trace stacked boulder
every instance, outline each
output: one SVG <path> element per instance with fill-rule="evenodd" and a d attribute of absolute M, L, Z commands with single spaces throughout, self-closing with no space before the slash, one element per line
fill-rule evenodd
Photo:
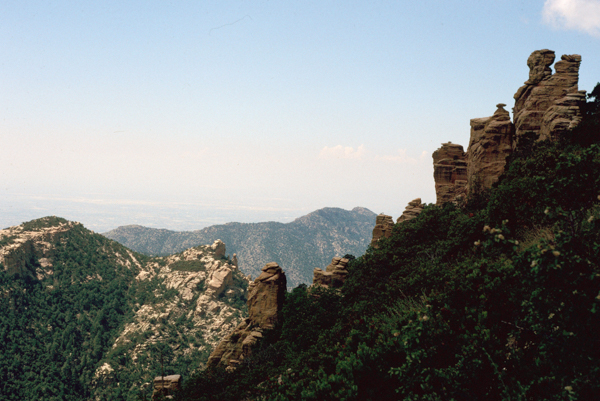
<path fill-rule="evenodd" d="M 529 78 L 514 96 L 515 104 L 513 109 L 514 125 L 511 121 L 509 113 L 504 108 L 506 104 L 498 104 L 497 109 L 492 117 L 470 119 L 471 131 L 470 141 L 466 154 L 461 146 L 448 142 L 433 153 L 435 186 L 437 199 L 436 205 L 440 206 L 448 202 L 454 202 L 474 191 L 490 188 L 503 172 L 506 162 L 506 158 L 516 148 L 518 139 L 528 132 L 538 134 L 540 139 L 551 138 L 578 125 L 582 119 L 581 106 L 585 101 L 585 91 L 578 91 L 578 79 L 581 55 L 563 55 L 555 65 L 555 75 L 550 67 L 555 59 L 555 52 L 547 49 L 541 49 L 533 52 L 528 58 Z"/>
<path fill-rule="evenodd" d="M 234 369 L 247 357 L 252 354 L 252 348 L 263 335 L 263 330 L 273 328 L 276 323 L 284 302 L 287 284 L 285 274 L 276 262 L 271 262 L 263 267 L 261 275 L 249 285 L 247 303 L 250 316 L 242 322 L 233 332 L 218 344 L 209 357 L 207 366 L 225 365 L 229 370 Z"/>
<path fill-rule="evenodd" d="M 381 214 L 377 216 L 372 238 L 371 245 L 374 249 L 380 248 L 378 243 L 381 238 L 388 238 L 391 236 L 392 230 L 395 225 L 392 216 Z M 421 198 L 417 198 L 409 202 L 402 215 L 397 219 L 396 224 L 411 220 L 418 216 L 424 210 L 424 204 L 421 203 Z M 317 276 L 319 276 L 318 280 L 320 280 L 322 270 L 317 268 L 314 273 L 314 278 L 313 282 L 316 284 Z M 333 265 L 329 264 L 328 269 Z"/>
<path fill-rule="evenodd" d="M 471 128 L 470 141 L 466 157 L 467 163 L 467 193 L 473 190 L 486 189 L 491 188 L 492 184 L 498 180 L 499 176 L 503 173 L 506 162 L 506 158 L 512 153 L 512 143 L 514 130 L 514 126 L 511 122 L 509 112 L 504 109 L 506 104 L 497 104 L 497 109 L 491 117 L 471 119 L 470 122 Z"/>
<path fill-rule="evenodd" d="M 342 286 L 346 279 L 348 274 L 347 266 L 350 260 L 346 258 L 334 257 L 329 265 L 325 269 L 325 271 L 319 268 L 315 268 L 314 271 L 313 285 L 316 285 L 328 288 L 338 288 Z"/>
<path fill-rule="evenodd" d="M 581 122 L 582 118 L 581 106 L 586 102 L 586 90 L 580 90 L 580 91 L 569 93 L 559 100 L 556 100 L 552 106 L 545 111 L 540 132 L 540 138 L 547 138 L 552 135 L 556 135 L 574 128 Z"/>
<path fill-rule="evenodd" d="M 398 224 L 406 221 L 411 220 L 418 216 L 423 210 L 424 206 L 421 202 L 421 198 L 416 198 L 408 203 L 408 205 L 405 209 L 402 215 L 397 219 L 396 223 Z"/>
<path fill-rule="evenodd" d="M 569 126 L 571 121 L 575 120 L 574 125 L 578 123 L 577 116 L 580 120 L 579 106 L 583 93 L 578 91 L 578 79 L 581 55 L 563 55 L 560 60 L 554 65 L 556 73 L 552 74 L 551 66 L 555 58 L 555 52 L 547 49 L 534 51 L 529 57 L 527 63 L 530 70 L 529 77 L 524 86 L 520 87 L 514 96 L 515 104 L 513 111 L 517 138 L 529 131 L 540 134 L 540 139 L 547 139 L 556 127 L 563 129 Z M 562 120 L 557 124 L 556 119 Z M 568 96 L 571 99 L 563 99 Z"/>
<path fill-rule="evenodd" d="M 467 177 L 467 168 L 466 155 L 463 146 L 449 142 L 441 144 L 443 145 L 433 153 L 435 187 L 437 198 L 436 205 L 440 206 L 447 202 L 453 201 L 460 196 L 466 193 Z"/>
<path fill-rule="evenodd" d="M 159 376 L 154 379 L 154 388 L 152 396 L 152 400 L 160 400 L 172 398 L 174 393 L 181 389 L 182 376 L 177 374 L 178 375 Z"/>
<path fill-rule="evenodd" d="M 394 222 L 391 216 L 380 213 L 376 218 L 376 222 L 375 226 L 373 230 L 373 234 L 371 243 L 371 247 L 378 248 L 378 242 L 380 238 L 384 237 L 389 238 L 391 235 L 392 229 L 394 225 Z"/>

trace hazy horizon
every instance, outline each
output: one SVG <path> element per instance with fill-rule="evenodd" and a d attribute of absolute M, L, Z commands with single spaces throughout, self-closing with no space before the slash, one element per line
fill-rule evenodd
<path fill-rule="evenodd" d="M 4 58 L 0 66 L 0 161 L 0 226 L 6 227 L 50 214 L 75 220 L 98 232 L 129 224 L 186 231 L 229 222 L 288 221 L 323 207 L 362 207 L 397 218 L 410 200 L 419 197 L 426 203 L 436 202 L 431 154 L 445 141 L 469 146 L 469 119 L 493 115 L 498 102 L 514 106 L 513 95 L 528 77 L 527 57 L 536 49 L 554 49 L 557 61 L 563 53 L 582 55 L 579 88 L 590 91 L 600 79 L 600 0 L 553 0 L 528 2 L 512 0 L 501 2 L 456 1 L 418 2 L 317 2 L 287 3 L 224 1 L 162 3 L 106 1 L 99 4 L 66 2 L 6 1 L 0 4 L 0 31 Z"/>

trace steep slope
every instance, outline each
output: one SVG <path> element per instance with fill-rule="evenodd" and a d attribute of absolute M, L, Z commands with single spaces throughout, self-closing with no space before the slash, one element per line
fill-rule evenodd
<path fill-rule="evenodd" d="M 150 258 L 131 251 L 118 243 L 84 228 L 81 224 L 54 217 L 46 217 L 0 231 L 0 334 L 0 341 L 7 346 L 0 347 L 0 398 L 4 400 L 48 400 L 117 399 L 136 400 L 150 391 L 151 380 L 161 373 L 161 363 L 166 372 L 187 375 L 203 366 L 213 348 L 223 335 L 237 326 L 246 314 L 246 289 L 249 281 L 239 272 L 235 263 L 225 257 L 225 244 L 219 241 L 210 246 L 200 246 L 168 257 Z"/>
<path fill-rule="evenodd" d="M 230 255 L 237 254 L 240 268 L 244 274 L 257 277 L 265 263 L 276 262 L 285 269 L 289 286 L 294 287 L 301 283 L 311 283 L 313 268 L 326 266 L 333 257 L 347 254 L 362 255 L 369 244 L 376 215 L 368 209 L 358 207 L 349 211 L 338 208 L 324 208 L 301 217 L 289 223 L 266 222 L 258 223 L 231 223 L 213 226 L 193 232 L 177 232 L 161 229 L 153 229 L 140 226 L 124 226 L 103 234 L 139 252 L 151 255 L 161 255 L 179 251 L 199 244 L 210 243 L 220 238 L 227 244 Z"/>

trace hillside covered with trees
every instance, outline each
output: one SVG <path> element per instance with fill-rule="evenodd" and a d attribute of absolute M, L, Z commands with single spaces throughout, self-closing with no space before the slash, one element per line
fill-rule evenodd
<path fill-rule="evenodd" d="M 234 328 L 246 314 L 246 296 L 247 280 L 230 260 L 224 257 L 225 245 L 221 243 L 193 248 L 167 257 L 151 258 L 131 251 L 118 243 L 84 228 L 81 224 L 54 217 L 45 217 L 0 231 L 0 387 L 0 400 L 137 400 L 152 395 L 152 380 L 163 372 L 188 375 L 202 368 L 215 344 L 224 334 Z"/>
<path fill-rule="evenodd" d="M 595 399 L 600 391 L 600 318 L 600 83 L 588 96 L 581 123 L 575 129 L 539 142 L 534 135 L 523 135 L 509 159 L 503 175 L 491 190 L 473 190 L 464 204 L 447 203 L 442 207 L 428 205 L 416 219 L 394 226 L 391 237 L 380 239 L 378 250 L 370 247 L 365 255 L 350 262 L 348 278 L 340 290 L 319 290 L 300 285 L 289 292 L 277 327 L 267 334 L 258 348 L 235 370 L 209 369 L 188 380 L 179 400 L 506 400 L 510 399 L 579 400 Z"/>

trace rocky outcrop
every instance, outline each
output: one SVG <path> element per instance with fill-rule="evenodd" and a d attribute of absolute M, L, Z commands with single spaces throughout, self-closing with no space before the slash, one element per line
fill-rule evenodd
<path fill-rule="evenodd" d="M 182 379 L 181 375 L 170 375 L 166 376 L 159 376 L 154 379 L 154 388 L 152 396 L 152 400 L 161 400 L 173 395 L 177 391 L 181 388 Z"/>
<path fill-rule="evenodd" d="M 272 262 L 264 266 L 261 274 L 249 287 L 248 305 L 249 315 L 233 332 L 218 344 L 209 357 L 208 366 L 216 366 L 220 364 L 226 366 L 230 369 L 235 369 L 243 360 L 251 354 L 253 347 L 262 336 L 263 330 L 272 328 L 275 324 L 284 302 L 286 287 L 286 278 L 284 273 L 277 263 Z"/>
<path fill-rule="evenodd" d="M 313 285 L 316 285 L 328 288 L 338 288 L 342 286 L 346 279 L 348 274 L 347 266 L 350 260 L 346 258 L 334 257 L 329 265 L 323 270 L 319 268 L 315 268 L 314 271 Z"/>
<path fill-rule="evenodd" d="M 436 205 L 440 206 L 447 202 L 452 201 L 461 195 L 466 194 L 467 176 L 467 170 L 466 155 L 462 146 L 449 142 L 443 143 L 441 147 L 433 153 L 434 171 L 434 177 L 437 201 L 436 199 Z"/>
<path fill-rule="evenodd" d="M 396 224 L 401 223 L 406 221 L 411 220 L 418 216 L 423 210 L 424 206 L 421 202 L 421 198 L 417 198 L 411 201 L 410 201 L 408 205 L 405 209 L 402 215 L 397 219 Z"/>
<path fill-rule="evenodd" d="M 389 238 L 394 224 L 392 217 L 388 215 L 381 213 L 376 218 L 376 223 L 373 229 L 373 233 L 371 243 L 371 247 L 378 248 L 378 240 L 384 237 Z"/>
<path fill-rule="evenodd" d="M 145 338 L 136 344 L 130 354 L 133 361 L 137 363 L 138 357 L 145 354 L 152 344 L 167 342 L 166 332 L 162 329 L 166 324 L 173 325 L 184 320 L 186 324 L 178 323 L 181 336 L 202 338 L 202 343 L 195 344 L 187 343 L 178 349 L 176 354 L 198 352 L 215 347 L 224 334 L 235 328 L 243 319 L 241 310 L 235 306 L 241 300 L 246 301 L 247 297 L 246 287 L 248 283 L 246 278 L 232 262 L 223 257 L 226 247 L 220 239 L 211 244 L 188 249 L 181 253 L 157 259 L 142 268 L 136 278 L 137 282 L 160 282 L 163 290 L 156 290 L 157 299 L 140 306 L 115 341 L 114 347 L 121 346 L 130 343 L 132 338 Z M 162 291 L 172 293 L 170 297 L 162 296 Z"/>
<path fill-rule="evenodd" d="M 248 307 L 249 317 L 254 325 L 258 326 L 264 329 L 273 327 L 276 322 L 279 313 L 284 301 L 286 289 L 286 277 L 284 273 L 277 263 L 271 262 L 263 267 L 261 275 L 248 287 Z"/>
<path fill-rule="evenodd" d="M 494 115 L 490 117 L 470 119 L 471 135 L 466 155 L 460 145 L 446 143 L 433 153 L 435 186 L 438 206 L 448 202 L 453 202 L 474 191 L 490 188 L 503 172 L 507 158 L 513 151 L 519 138 L 526 133 L 537 133 L 540 139 L 546 139 L 573 128 L 580 122 L 582 117 L 580 106 L 585 100 L 585 91 L 578 91 L 578 77 L 581 55 L 563 55 L 555 65 L 555 74 L 552 74 L 551 66 L 555 59 L 554 51 L 545 49 L 535 51 L 528 57 L 529 78 L 514 96 L 514 125 L 511 121 L 509 113 L 504 108 L 505 104 L 498 104 Z"/>
<path fill-rule="evenodd" d="M 529 77 L 524 86 L 520 87 L 514 96 L 515 104 L 513 111 L 516 139 L 527 132 L 534 132 L 540 134 L 540 139 L 545 139 L 553 131 L 551 125 L 557 126 L 556 120 L 570 119 L 571 122 L 576 118 L 578 113 L 572 109 L 567 113 L 564 107 L 574 107 L 574 99 L 561 101 L 569 94 L 578 93 L 578 77 L 581 55 L 563 55 L 555 65 L 555 75 L 550 68 L 555 58 L 554 51 L 545 49 L 535 51 L 528 57 L 527 64 L 530 70 Z M 561 117 L 544 117 L 549 110 L 551 114 L 557 114 Z M 554 106 L 563 106 L 563 111 L 558 113 Z M 558 126 L 563 127 L 564 121 Z"/>
<path fill-rule="evenodd" d="M 506 158 L 512 151 L 512 145 L 514 126 L 511 122 L 509 112 L 504 109 L 506 105 L 501 103 L 497 105 L 497 109 L 491 117 L 471 119 L 470 122 L 471 128 L 470 141 L 466 157 L 467 163 L 467 192 L 483 189 L 491 188 L 492 184 L 497 181 L 499 176 L 503 173 L 506 162 Z"/>
<path fill-rule="evenodd" d="M 0 231 L 0 262 L 8 274 L 18 274 L 30 276 L 40 280 L 53 274 L 52 266 L 56 246 L 67 232 L 79 224 L 51 216 L 36 220 L 36 225 L 30 227 L 26 224 L 7 228 Z"/>
<path fill-rule="evenodd" d="M 586 102 L 586 91 L 580 89 L 580 91 L 569 93 L 564 97 L 554 102 L 544 114 L 540 131 L 540 138 L 546 138 L 559 134 L 574 128 L 581 122 L 582 118 L 581 105 Z"/>

